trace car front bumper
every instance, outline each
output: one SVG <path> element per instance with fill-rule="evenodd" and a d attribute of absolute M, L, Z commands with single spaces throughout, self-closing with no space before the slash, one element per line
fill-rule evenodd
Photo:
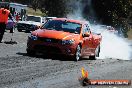
<path fill-rule="evenodd" d="M 39 28 L 35 25 L 26 24 L 18 23 L 17 25 L 17 29 L 22 30 L 31 31 L 33 31 Z"/>
<path fill-rule="evenodd" d="M 57 43 L 45 42 L 37 40 L 32 40 L 29 36 L 27 44 L 27 49 L 33 51 L 42 53 L 55 54 L 60 54 L 68 56 L 72 56 L 75 55 L 75 51 L 76 51 L 77 44 L 68 45 L 64 45 L 59 42 Z"/>

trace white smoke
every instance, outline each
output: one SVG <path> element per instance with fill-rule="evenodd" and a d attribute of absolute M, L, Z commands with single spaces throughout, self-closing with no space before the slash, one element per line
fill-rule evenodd
<path fill-rule="evenodd" d="M 67 18 L 71 19 L 84 20 L 85 20 L 82 15 L 82 10 L 84 7 L 81 2 L 81 0 L 69 0 L 71 1 L 67 3 L 67 7 L 69 8 L 69 6 L 74 9 L 68 14 L 67 13 Z"/>
<path fill-rule="evenodd" d="M 115 33 L 110 32 L 105 29 L 100 25 L 95 24 L 97 25 L 92 24 L 92 29 L 94 30 L 91 30 L 97 33 L 101 33 L 102 37 L 101 49 L 100 56 L 99 58 L 101 59 L 110 58 L 121 59 L 126 60 L 130 60 L 132 51 L 132 47 L 130 47 L 130 43 L 126 41 L 128 40 L 126 39 L 125 39 L 114 34 Z M 85 20 L 82 15 L 82 11 L 83 11 L 85 5 L 80 2 L 80 0 L 70 0 L 72 1 L 68 3 L 68 6 L 71 6 L 71 4 L 73 8 L 73 12 L 69 13 L 67 16 L 68 18 L 81 20 Z M 89 4 L 91 4 L 90 2 Z M 91 0 L 90 1 L 91 3 Z"/>
<path fill-rule="evenodd" d="M 92 26 L 93 30 L 96 32 L 100 32 L 102 36 L 102 40 L 100 53 L 100 57 L 99 57 L 100 59 L 111 58 L 126 60 L 130 60 L 131 59 L 132 47 L 130 47 L 130 43 L 125 38 L 121 37 L 113 32 L 111 32 L 102 27 L 100 26 L 102 25 L 94 26 L 96 25 Z"/>

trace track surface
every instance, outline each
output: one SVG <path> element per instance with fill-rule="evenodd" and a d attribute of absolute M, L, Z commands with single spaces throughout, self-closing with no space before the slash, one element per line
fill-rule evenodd
<path fill-rule="evenodd" d="M 31 57 L 27 56 L 26 52 L 26 48 L 27 36 L 31 34 L 29 33 L 19 32 L 15 31 L 13 38 L 14 41 L 17 41 L 17 44 L 12 45 L 10 44 L 0 43 L 0 88 L 83 88 L 79 83 L 78 79 L 81 75 L 81 67 L 84 67 L 89 73 L 89 78 L 92 79 L 128 79 L 132 80 L 132 60 L 127 60 L 127 61 L 115 59 L 114 58 L 110 59 L 110 58 L 94 60 L 90 60 L 84 59 L 80 61 L 76 62 L 71 60 L 71 58 L 67 59 L 60 57 L 45 56 L 39 55 L 35 57 Z M 84 88 L 132 88 L 132 86 L 92 86 L 88 87 L 88 86 Z M 4 36 L 4 41 L 10 41 L 12 34 L 8 33 L 8 31 L 7 31 Z"/>

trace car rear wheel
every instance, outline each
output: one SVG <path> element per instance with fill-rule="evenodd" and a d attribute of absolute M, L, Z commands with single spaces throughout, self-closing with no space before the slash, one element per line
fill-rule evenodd
<path fill-rule="evenodd" d="M 89 56 L 89 59 L 96 60 L 97 58 L 98 56 L 99 58 L 100 49 L 100 45 L 96 48 L 95 53 L 95 55 L 93 56 Z"/>
<path fill-rule="evenodd" d="M 76 49 L 76 54 L 75 52 L 74 59 L 77 61 L 79 61 L 81 57 L 81 48 L 79 44 Z"/>

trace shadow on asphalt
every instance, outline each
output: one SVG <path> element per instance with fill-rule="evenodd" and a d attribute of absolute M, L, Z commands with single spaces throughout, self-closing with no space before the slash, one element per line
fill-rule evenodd
<path fill-rule="evenodd" d="M 28 53 L 26 53 L 19 52 L 15 54 L 19 55 L 26 56 L 38 58 L 49 59 L 55 60 L 66 61 L 72 61 L 74 60 L 70 57 L 68 57 L 60 55 L 47 54 L 43 54 L 31 55 L 33 56 L 26 54 Z"/>
<path fill-rule="evenodd" d="M 15 54 L 19 55 L 26 56 L 38 58 L 49 59 L 55 60 L 66 61 L 75 61 L 74 58 L 67 56 L 61 55 L 47 54 L 35 55 L 31 56 L 26 53 L 19 52 Z M 80 59 L 82 60 L 78 60 L 80 61 L 85 60 L 89 60 L 85 58 Z"/>
<path fill-rule="evenodd" d="M 27 53 L 23 53 L 20 52 L 16 53 L 17 55 L 28 56 Z"/>

